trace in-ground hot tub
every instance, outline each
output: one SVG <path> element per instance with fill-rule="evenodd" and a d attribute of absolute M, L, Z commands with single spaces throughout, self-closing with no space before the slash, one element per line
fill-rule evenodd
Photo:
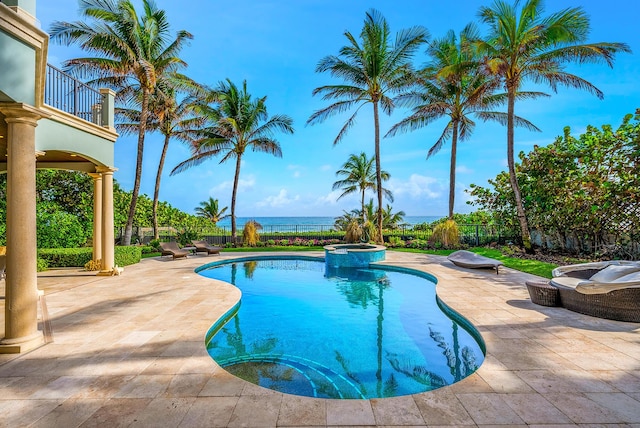
<path fill-rule="evenodd" d="M 368 244 L 337 244 L 324 246 L 325 254 L 325 263 L 328 268 L 355 267 L 368 267 L 371 262 L 375 262 L 385 260 L 386 252 L 386 247 L 380 245 Z"/>

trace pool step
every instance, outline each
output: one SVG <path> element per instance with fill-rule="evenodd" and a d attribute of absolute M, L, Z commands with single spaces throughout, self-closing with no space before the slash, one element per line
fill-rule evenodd
<path fill-rule="evenodd" d="M 284 354 L 255 354 L 229 358 L 216 361 L 223 367 L 229 367 L 234 365 L 255 363 L 262 364 L 274 364 L 286 367 L 295 370 L 306 382 L 311 389 L 314 397 L 323 398 L 357 398 L 362 399 L 367 398 L 362 393 L 359 387 L 344 376 L 323 365 L 309 359 L 292 355 Z M 301 393 L 292 381 L 291 388 L 297 390 L 287 390 L 287 384 L 279 384 L 281 392 L 290 393 Z"/>

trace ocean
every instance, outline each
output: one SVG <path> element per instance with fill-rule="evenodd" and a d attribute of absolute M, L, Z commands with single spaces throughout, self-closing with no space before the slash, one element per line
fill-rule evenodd
<path fill-rule="evenodd" d="M 236 223 L 237 227 L 240 231 L 248 220 L 254 220 L 263 226 L 263 231 L 276 230 L 282 232 L 300 230 L 327 230 L 333 227 L 336 217 L 322 216 L 316 217 L 236 217 Z M 404 216 L 404 222 L 411 225 L 435 221 L 445 216 Z M 230 227 L 230 219 L 228 218 L 218 223 L 218 226 L 225 227 Z"/>

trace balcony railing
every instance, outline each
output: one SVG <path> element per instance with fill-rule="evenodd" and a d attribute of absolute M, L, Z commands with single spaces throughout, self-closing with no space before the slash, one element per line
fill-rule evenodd
<path fill-rule="evenodd" d="M 80 118 L 98 125 L 102 126 L 102 117 L 103 95 L 98 91 L 49 64 L 47 64 L 47 71 L 45 89 L 45 104 L 66 112 Z"/>

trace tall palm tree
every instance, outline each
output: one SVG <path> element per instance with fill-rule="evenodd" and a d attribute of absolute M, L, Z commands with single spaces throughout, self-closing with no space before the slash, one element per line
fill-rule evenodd
<path fill-rule="evenodd" d="M 376 172 L 374 168 L 374 158 L 368 159 L 366 153 L 362 152 L 358 155 L 352 154 L 342 167 L 336 173 L 337 176 L 344 178 L 333 183 L 333 190 L 344 189 L 343 193 L 337 198 L 339 199 L 353 193 L 360 192 L 361 200 L 361 206 L 363 218 L 363 223 L 367 220 L 365 217 L 365 194 L 366 190 L 372 190 L 376 191 Z M 393 196 L 391 191 L 383 188 L 382 190 L 388 199 L 393 203 Z M 386 181 L 390 178 L 390 174 L 386 171 L 381 171 L 382 180 Z"/>
<path fill-rule="evenodd" d="M 394 125 L 385 136 L 392 136 L 399 132 L 412 131 L 426 126 L 443 117 L 449 118 L 441 135 L 427 153 L 427 159 L 439 152 L 447 141 L 451 139 L 449 206 L 448 218 L 453 219 L 455 199 L 457 150 L 458 142 L 468 140 L 476 125 L 470 115 L 475 115 L 485 120 L 493 120 L 506 123 L 506 113 L 487 110 L 507 100 L 502 94 L 494 94 L 499 85 L 498 79 L 492 78 L 481 72 L 473 43 L 479 36 L 476 27 L 471 23 L 461 31 L 459 40 L 454 31 L 449 31 L 445 36 L 430 43 L 427 51 L 431 60 L 420 73 L 417 89 L 397 97 L 396 101 L 402 105 L 410 105 L 414 107 L 411 115 Z M 518 124 L 537 130 L 534 126 L 525 120 L 517 117 Z M 528 93 L 530 97 L 536 93 Z"/>
<path fill-rule="evenodd" d="M 313 95 L 321 95 L 324 100 L 338 100 L 327 107 L 314 112 L 307 121 L 308 124 L 320 123 L 327 118 L 355 107 L 355 111 L 347 120 L 334 140 L 334 144 L 338 143 L 355 122 L 358 111 L 365 105 L 370 103 L 373 107 L 375 154 L 378 209 L 378 241 L 382 240 L 382 175 L 380 155 L 380 136 L 379 109 L 390 116 L 395 106 L 390 95 L 397 94 L 410 87 L 413 81 L 411 60 L 418 47 L 428 39 L 428 31 L 422 27 L 414 27 L 400 31 L 396 36 L 394 44 L 390 40 L 391 36 L 388 24 L 382 14 L 372 8 L 366 15 L 363 28 L 360 35 L 360 41 L 348 31 L 344 33 L 348 41 L 348 45 L 341 48 L 338 56 L 330 55 L 321 59 L 316 68 L 317 72 L 329 72 L 332 76 L 341 78 L 346 84 L 321 86 L 313 90 Z"/>
<path fill-rule="evenodd" d="M 527 0 L 523 2 L 516 0 L 511 4 L 501 0 L 495 0 L 491 7 L 480 7 L 479 14 L 481 21 L 489 25 L 489 33 L 485 40 L 478 41 L 477 46 L 484 56 L 487 70 L 501 79 L 507 93 L 507 155 L 510 183 L 515 196 L 517 215 L 520 226 L 524 248 L 529 253 L 533 252 L 527 219 L 516 175 L 514 156 L 514 147 L 515 105 L 516 95 L 525 81 L 530 80 L 536 83 L 547 83 L 555 93 L 559 85 L 585 90 L 602 99 L 604 94 L 591 83 L 565 70 L 566 64 L 574 62 L 579 64 L 590 63 L 605 63 L 612 67 L 616 52 L 630 52 L 628 45 L 621 43 L 584 43 L 589 33 L 590 23 L 589 18 L 582 8 L 568 8 L 544 17 L 543 0 Z"/>
<path fill-rule="evenodd" d="M 168 79 L 158 83 L 156 90 L 150 95 L 149 106 L 150 113 L 146 125 L 146 130 L 159 131 L 164 138 L 161 154 L 156 175 L 152 208 L 152 224 L 154 232 L 154 239 L 159 239 L 158 216 L 158 207 L 161 179 L 167 152 L 171 139 L 177 139 L 183 142 L 190 143 L 197 137 L 200 128 L 204 122 L 203 118 L 194 115 L 194 109 L 199 104 L 203 89 L 200 85 L 185 76 L 173 72 Z M 116 108 L 116 116 L 118 120 L 117 129 L 123 134 L 131 134 L 139 130 L 141 113 L 139 104 L 133 108 Z M 183 90 L 189 91 L 189 95 L 183 94 Z"/>
<path fill-rule="evenodd" d="M 124 246 L 130 244 L 134 217 L 140 186 L 145 135 L 149 112 L 149 99 L 163 75 L 177 70 L 187 64 L 177 56 L 182 48 L 192 35 L 185 31 L 177 32 L 175 39 L 171 40 L 168 21 L 164 10 L 158 9 L 152 0 L 142 0 L 143 13 L 139 17 L 131 0 L 80 0 L 80 14 L 94 22 L 54 22 L 50 28 L 51 39 L 67 45 L 78 43 L 84 50 L 100 55 L 96 57 L 79 58 L 66 61 L 64 68 L 78 75 L 92 77 L 90 84 L 102 85 L 116 89 L 118 100 L 132 100 L 137 92 L 141 92 L 140 113 L 140 126 L 138 132 L 136 170 L 134 184 L 123 241 Z"/>
<path fill-rule="evenodd" d="M 200 206 L 195 208 L 196 216 L 203 217 L 208 219 L 215 225 L 220 221 L 229 217 L 229 214 L 225 214 L 228 208 L 228 207 L 219 208 L 219 200 L 214 198 L 210 196 L 208 201 L 203 201 L 199 203 Z"/>
<path fill-rule="evenodd" d="M 232 239 L 236 242 L 236 217 L 235 213 L 236 201 L 242 157 L 249 147 L 254 151 L 267 153 L 278 157 L 282 156 L 280 144 L 274 137 L 275 132 L 283 132 L 287 134 L 293 134 L 293 120 L 285 115 L 268 116 L 266 105 L 266 97 L 254 99 L 247 91 L 247 85 L 245 80 L 240 89 L 227 78 L 226 82 L 220 82 L 217 88 L 213 89 L 209 97 L 214 101 L 214 105 L 202 105 L 200 111 L 213 125 L 203 130 L 203 137 L 193 143 L 192 148 L 192 157 L 180 163 L 172 170 L 171 175 L 181 172 L 189 168 L 200 164 L 210 158 L 222 155 L 221 164 L 234 157 L 236 162 L 231 204 L 231 217 Z"/>

